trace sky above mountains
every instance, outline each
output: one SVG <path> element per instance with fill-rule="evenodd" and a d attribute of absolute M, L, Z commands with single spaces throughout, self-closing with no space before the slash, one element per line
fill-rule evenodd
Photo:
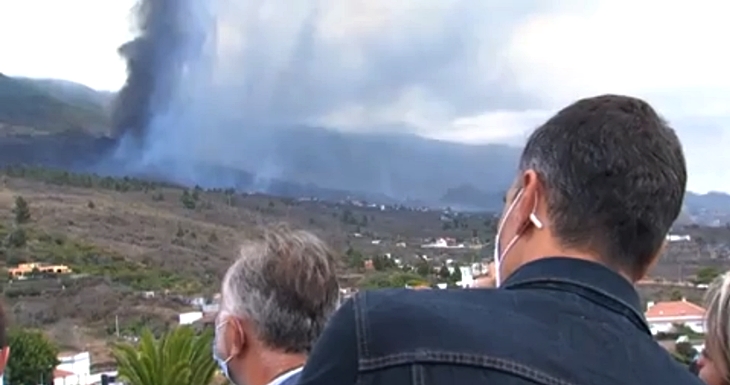
<path fill-rule="evenodd" d="M 709 0 L 675 2 L 612 0 L 527 0 L 512 2 L 496 0 L 337 0 L 211 0 L 209 12 L 217 16 L 214 82 L 254 88 L 263 121 L 286 116 L 293 122 L 319 125 L 354 131 L 403 131 L 439 139 L 470 143 L 498 142 L 520 145 L 532 129 L 561 107 L 577 98 L 602 93 L 624 93 L 646 98 L 676 127 L 684 143 L 690 169 L 690 188 L 696 191 L 720 190 L 730 192 L 730 126 L 730 56 L 724 53 L 724 37 L 730 36 L 729 3 Z M 25 0 L 0 2 L 0 72 L 12 75 L 69 79 L 98 89 L 117 90 L 125 80 L 125 68 L 116 49 L 135 34 L 130 28 L 128 12 L 134 2 L 129 0 Z"/>

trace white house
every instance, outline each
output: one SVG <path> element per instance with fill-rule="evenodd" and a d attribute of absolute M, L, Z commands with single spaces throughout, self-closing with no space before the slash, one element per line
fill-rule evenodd
<path fill-rule="evenodd" d="M 203 312 L 199 311 L 195 311 L 197 312 L 190 312 L 182 313 L 178 315 L 180 325 L 190 325 L 203 318 Z"/>
<path fill-rule="evenodd" d="M 461 266 L 459 267 L 461 274 L 461 280 L 455 284 L 463 288 L 468 288 L 474 286 L 474 278 L 472 272 L 471 266 Z"/>
<path fill-rule="evenodd" d="M 81 352 L 73 354 L 62 354 L 58 356 L 59 364 L 55 369 L 53 373 L 54 376 L 53 385 L 87 385 L 100 384 L 102 375 L 116 377 L 117 373 L 116 371 L 101 372 L 92 374 L 90 370 L 91 367 L 90 352 Z"/>
<path fill-rule="evenodd" d="M 691 241 L 691 236 L 689 235 L 685 235 L 669 234 L 666 236 L 666 240 L 670 242 L 687 242 Z"/>
<path fill-rule="evenodd" d="M 431 243 L 424 244 L 420 247 L 425 248 L 448 248 L 449 246 L 446 239 L 442 238 L 440 238 L 435 240 L 435 241 Z"/>
<path fill-rule="evenodd" d="M 646 320 L 650 327 L 652 334 L 671 332 L 674 325 L 683 325 L 698 333 L 704 333 L 704 327 L 705 309 L 700 306 L 684 300 L 679 301 L 657 302 L 659 303 L 649 302 L 645 314 Z"/>

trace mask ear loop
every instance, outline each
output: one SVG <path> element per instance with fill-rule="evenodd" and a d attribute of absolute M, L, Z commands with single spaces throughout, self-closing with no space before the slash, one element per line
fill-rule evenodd
<path fill-rule="evenodd" d="M 504 249 L 504 252 L 499 256 L 495 256 L 495 278 L 496 286 L 499 287 L 501 283 L 501 262 L 511 248 L 512 248 L 519 238 L 519 233 L 523 231 L 528 227 L 526 223 L 518 230 L 518 233 L 507 245 Z M 544 225 L 535 214 L 537 209 L 538 201 L 536 196 L 533 209 L 528 218 L 533 225 L 538 229 L 542 229 Z M 508 210 L 508 215 L 513 210 L 517 201 L 521 196 L 523 191 L 522 189 Z M 500 224 L 500 234 L 504 223 Z"/>
<path fill-rule="evenodd" d="M 510 204 L 507 210 L 504 215 L 501 219 L 498 227 L 495 242 L 495 251 L 494 255 L 495 271 L 495 281 L 497 288 L 501 282 L 501 276 L 500 272 L 501 268 L 501 262 L 502 258 L 506 253 L 508 249 L 513 243 L 514 239 L 510 241 L 510 242 L 503 253 L 500 249 L 500 242 L 499 240 L 503 229 L 507 219 L 511 214 L 516 205 L 521 198 L 524 191 L 521 187 L 514 199 Z"/>

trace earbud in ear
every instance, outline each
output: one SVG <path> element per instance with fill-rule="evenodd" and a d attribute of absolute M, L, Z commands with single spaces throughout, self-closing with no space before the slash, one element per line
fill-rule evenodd
<path fill-rule="evenodd" d="M 537 217 L 534 212 L 529 215 L 530 222 L 531 221 L 536 228 L 541 229 L 543 228 L 543 224 L 542 223 Z"/>

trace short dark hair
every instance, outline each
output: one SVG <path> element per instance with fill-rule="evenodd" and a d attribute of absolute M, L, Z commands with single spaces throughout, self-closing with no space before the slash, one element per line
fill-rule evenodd
<path fill-rule="evenodd" d="M 598 253 L 607 264 L 636 275 L 644 272 L 662 246 L 667 233 L 680 212 L 686 187 L 687 174 L 685 160 L 680 141 L 672 128 L 647 102 L 633 97 L 614 95 L 603 95 L 580 100 L 563 109 L 532 133 L 522 154 L 520 162 L 520 170 L 534 169 L 545 187 L 548 214 L 555 234 L 565 247 L 581 248 Z"/>

